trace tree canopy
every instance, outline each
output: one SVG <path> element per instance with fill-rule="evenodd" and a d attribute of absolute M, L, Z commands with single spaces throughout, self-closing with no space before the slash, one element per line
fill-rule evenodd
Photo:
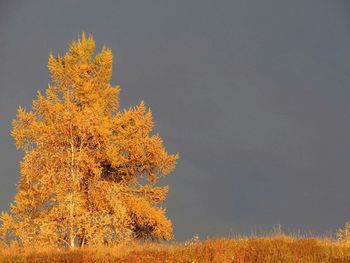
<path fill-rule="evenodd" d="M 95 56 L 95 43 L 92 37 L 83 35 L 71 43 L 67 52 L 64 56 L 50 54 L 48 64 L 52 80 L 44 95 L 39 91 L 30 111 L 19 107 L 16 119 L 14 119 L 12 133 L 17 148 L 23 150 L 25 154 L 20 164 L 20 177 L 14 202 L 10 206 L 10 213 L 3 212 L 1 216 L 2 225 L 0 231 L 2 240 L 8 242 L 17 242 L 25 246 L 36 244 L 48 244 L 58 246 L 77 247 L 86 245 L 105 244 L 131 239 L 167 240 L 172 238 L 172 223 L 166 216 L 162 203 L 165 199 L 169 187 L 156 186 L 158 179 L 172 172 L 179 154 L 169 154 L 163 146 L 163 142 L 159 135 L 152 132 L 154 126 L 150 109 L 142 102 L 137 106 L 121 111 L 119 107 L 119 86 L 111 86 L 113 56 L 111 50 L 105 47 Z"/>

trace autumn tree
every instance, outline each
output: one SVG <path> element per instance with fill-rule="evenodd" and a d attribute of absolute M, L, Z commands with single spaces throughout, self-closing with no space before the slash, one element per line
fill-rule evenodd
<path fill-rule="evenodd" d="M 52 79 L 44 94 L 38 92 L 37 99 L 33 101 L 32 109 L 28 111 L 20 107 L 16 118 L 13 122 L 12 135 L 18 148 L 23 150 L 25 154 L 20 166 L 20 179 L 16 196 L 9 213 L 2 213 L 1 218 L 2 224 L 0 232 L 2 240 L 18 242 L 24 246 L 36 244 L 46 244 L 73 247 L 81 247 L 85 245 L 107 244 L 133 238 L 140 239 L 167 240 L 172 238 L 172 229 L 171 222 L 166 216 L 162 203 L 166 197 L 168 187 L 157 187 L 156 182 L 174 169 L 178 155 L 168 154 L 159 135 L 152 133 L 153 124 L 151 111 L 142 102 L 137 106 L 120 112 L 118 105 L 120 87 L 110 85 L 113 57 L 111 50 L 105 47 L 94 57 L 95 42 L 93 38 L 83 35 L 70 45 L 68 51 L 64 56 L 49 55 L 48 66 Z"/>

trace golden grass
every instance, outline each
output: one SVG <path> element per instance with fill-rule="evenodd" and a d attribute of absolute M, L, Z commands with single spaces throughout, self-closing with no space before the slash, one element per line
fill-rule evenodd
<path fill-rule="evenodd" d="M 62 250 L 51 248 L 25 249 L 16 247 L 6 248 L 2 248 L 0 252 L 0 261 L 5 263 L 10 262 L 20 262 L 33 263 L 50 262 L 54 263 L 63 262 L 81 262 L 88 263 L 99 262 L 103 263 L 116 262 L 133 262 L 137 263 L 158 262 L 194 262 L 222 262 L 241 263 L 260 262 L 303 263 L 324 262 L 341 263 L 350 262 L 350 246 L 326 239 L 312 238 L 304 238 L 300 239 L 289 236 L 273 236 L 269 237 L 256 237 L 229 239 L 211 239 L 204 241 L 191 242 L 186 244 L 145 244 L 141 245 L 135 244 L 125 244 L 112 247 L 89 248 L 85 248 L 73 250 Z"/>

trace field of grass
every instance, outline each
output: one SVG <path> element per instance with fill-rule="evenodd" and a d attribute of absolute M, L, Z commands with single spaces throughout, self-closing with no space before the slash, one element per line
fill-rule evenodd
<path fill-rule="evenodd" d="M 63 262 L 83 262 L 87 263 L 100 262 L 104 263 L 111 262 L 133 262 L 137 263 L 156 262 L 224 262 L 238 263 L 263 262 L 299 263 L 328 262 L 337 263 L 350 262 L 350 246 L 326 239 L 310 238 L 298 238 L 282 236 L 237 238 L 231 239 L 211 239 L 203 241 L 196 240 L 182 244 L 177 243 L 169 244 L 125 244 L 112 247 L 90 248 L 85 248 L 73 250 L 62 250 L 45 248 L 35 249 L 23 249 L 14 247 L 10 248 L 2 248 L 0 254 L 0 262 L 22 262 L 31 263 L 50 262 L 54 263 Z"/>

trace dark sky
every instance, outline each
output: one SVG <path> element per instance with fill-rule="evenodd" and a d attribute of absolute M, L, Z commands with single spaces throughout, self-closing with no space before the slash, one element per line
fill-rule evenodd
<path fill-rule="evenodd" d="M 18 169 L 21 153 L 17 151 L 9 134 L 12 120 L 19 105 L 29 108 L 37 90 L 45 90 L 50 77 L 46 66 L 49 52 L 64 53 L 68 44 L 83 31 L 94 36 L 99 48 L 105 43 L 115 54 L 113 82 L 122 86 L 121 102 L 122 108 L 136 105 L 142 98 L 153 111 L 157 131 L 162 136 L 170 152 L 179 152 L 181 158 L 174 173 L 161 182 L 170 185 L 170 193 L 166 205 L 178 240 L 188 239 L 197 233 L 203 238 L 209 235 L 229 235 L 249 232 L 252 226 L 265 230 L 279 223 L 287 230 L 323 234 L 336 229 L 350 219 L 350 154 L 350 4 L 349 0 L 237 1 L 163 1 L 7 1 L 1 0 L 0 5 L 0 193 L 0 210 L 5 210 L 13 199 L 19 177 Z"/>

